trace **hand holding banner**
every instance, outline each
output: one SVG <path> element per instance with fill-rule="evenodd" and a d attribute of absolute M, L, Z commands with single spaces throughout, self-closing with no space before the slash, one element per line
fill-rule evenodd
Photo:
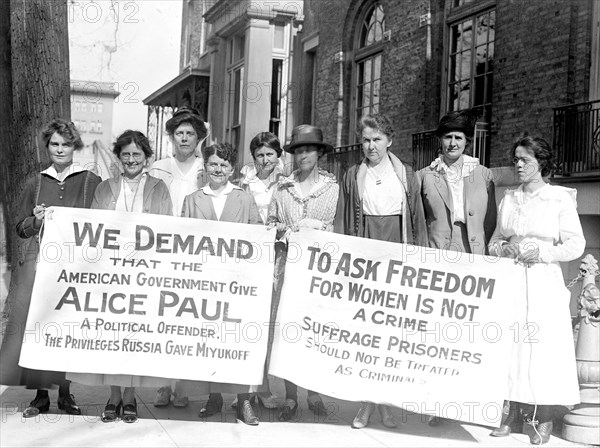
<path fill-rule="evenodd" d="M 499 421 L 501 405 L 507 394 L 508 362 L 512 339 L 510 324 L 513 302 L 524 279 L 523 269 L 509 260 L 391 243 L 309 230 L 292 233 L 278 317 L 280 331 L 276 332 L 269 373 L 290 380 L 306 388 L 346 400 L 378 402 L 398 406 L 410 411 L 491 425 Z"/>
<path fill-rule="evenodd" d="M 244 384 L 260 384 L 262 380 L 268 331 L 273 270 L 273 232 L 261 226 L 109 211 L 51 207 L 46 221 L 20 362 L 23 367 L 72 372 L 144 375 L 160 377 Z"/>

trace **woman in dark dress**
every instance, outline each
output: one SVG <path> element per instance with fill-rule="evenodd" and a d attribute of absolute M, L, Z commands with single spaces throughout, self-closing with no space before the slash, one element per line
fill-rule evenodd
<path fill-rule="evenodd" d="M 19 237 L 30 240 L 28 247 L 19 261 L 17 269 L 12 273 L 17 277 L 12 283 L 18 286 L 11 291 L 7 300 L 11 307 L 5 334 L 0 351 L 0 385 L 25 386 L 29 389 L 37 389 L 37 394 L 23 413 L 23 417 L 28 418 L 49 410 L 50 404 L 48 389 L 59 385 L 58 408 L 69 414 L 80 415 L 81 411 L 70 392 L 70 381 L 65 380 L 65 373 L 24 368 L 18 365 L 30 303 L 36 268 L 36 261 L 39 250 L 40 233 L 44 221 L 46 208 L 50 206 L 59 206 L 81 208 L 90 208 L 95 189 L 101 180 L 97 175 L 73 163 L 73 152 L 83 147 L 83 143 L 74 124 L 57 118 L 49 123 L 42 131 L 41 138 L 49 154 L 52 165 L 26 182 L 16 228 Z"/>
<path fill-rule="evenodd" d="M 335 222 L 335 229 L 337 233 L 391 242 L 412 244 L 413 240 L 412 223 L 406 167 L 389 149 L 392 144 L 394 133 L 391 121 L 386 115 L 365 115 L 360 122 L 361 139 L 364 159 L 346 172 L 342 181 Z M 397 427 L 397 422 L 390 407 L 382 404 L 377 406 L 370 402 L 363 402 L 351 426 L 357 429 L 366 427 L 375 408 L 379 408 L 383 425 L 390 428 Z"/>

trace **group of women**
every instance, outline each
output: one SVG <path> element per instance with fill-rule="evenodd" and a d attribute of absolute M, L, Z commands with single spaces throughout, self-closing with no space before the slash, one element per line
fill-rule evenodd
<path fill-rule="evenodd" d="M 27 418 L 49 410 L 48 388 L 59 386 L 58 407 L 71 415 L 82 413 L 69 390 L 70 381 L 110 385 L 110 396 L 102 414 L 102 421 L 137 421 L 136 387 L 159 387 L 155 406 L 166 406 L 174 395 L 173 406 L 184 407 L 188 404 L 185 381 L 126 375 L 68 374 L 21 368 L 18 361 L 35 273 L 35 261 L 47 206 L 66 206 L 169 215 L 277 227 L 271 322 L 275 322 L 284 275 L 289 232 L 305 228 L 337 232 L 359 237 L 478 254 L 491 254 L 512 259 L 527 266 L 527 287 L 522 299 L 523 318 L 539 325 L 539 342 L 535 347 L 516 341 L 510 362 L 509 391 L 501 425 L 491 435 L 503 437 L 519 427 L 521 403 L 534 403 L 532 444 L 546 443 L 552 431 L 552 405 L 572 405 L 579 399 L 569 312 L 569 299 L 558 262 L 573 260 L 582 254 L 585 244 L 576 209 L 575 190 L 548 184 L 544 178 L 553 167 L 553 151 L 543 138 L 525 136 L 516 141 L 511 150 L 520 187 L 507 190 L 498 210 L 492 173 L 468 153 L 473 140 L 475 118 L 470 111 L 452 112 L 442 118 L 437 129 L 441 150 L 439 156 L 428 166 L 410 176 L 405 166 L 390 150 L 395 135 L 390 119 L 383 115 L 367 115 L 359 123 L 364 160 L 347 170 L 339 184 L 331 174 L 319 168 L 319 158 L 334 149 L 324 141 L 321 129 L 306 124 L 294 128 L 290 143 L 282 148 L 278 138 L 269 132 L 259 133 L 249 144 L 255 166 L 245 170 L 239 182 L 230 181 L 236 169 L 238 151 L 227 143 L 204 146 L 201 159 L 195 153 L 207 135 L 207 127 L 194 109 L 180 108 L 166 124 L 174 149 L 174 156 L 148 165 L 153 153 L 147 138 L 141 132 L 128 130 L 117 138 L 113 149 L 122 166 L 121 176 L 102 181 L 95 175 L 72 164 L 74 151 L 83 145 L 74 124 L 54 119 L 41 134 L 52 165 L 27 182 L 17 227 L 19 237 L 30 239 L 30 246 L 15 272 L 18 287 L 11 292 L 9 322 L 20 330 L 5 334 L 0 354 L 0 383 L 37 389 L 37 395 L 22 413 Z M 253 426 L 259 423 L 251 403 L 250 393 L 258 392 L 258 398 L 271 396 L 266 375 L 268 368 L 268 352 L 263 385 L 242 385 L 193 382 L 210 396 L 199 415 L 205 418 L 222 410 L 222 393 L 235 393 L 238 420 Z M 378 407 L 384 427 L 398 426 L 391 407 L 364 401 L 360 406 L 351 427 L 365 428 Z M 285 379 L 285 401 L 278 416 L 281 421 L 293 420 L 298 410 L 298 386 Z M 317 414 L 327 413 L 322 399 L 316 391 L 308 391 L 308 407 Z M 287 175 L 279 158 L 284 150 L 293 156 L 295 170 Z M 269 348 L 275 331 L 272 324 L 269 334 Z M 431 418 L 430 425 L 441 424 L 441 419 Z"/>

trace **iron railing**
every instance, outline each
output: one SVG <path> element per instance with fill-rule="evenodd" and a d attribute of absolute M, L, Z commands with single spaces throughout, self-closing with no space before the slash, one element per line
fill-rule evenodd
<path fill-rule="evenodd" d="M 334 174 L 337 180 L 340 180 L 349 167 L 359 162 L 362 157 L 362 145 L 358 142 L 357 144 L 347 145 L 334 148 L 334 151 L 328 154 L 323 168 Z"/>
<path fill-rule="evenodd" d="M 597 100 L 554 108 L 554 145 L 557 155 L 558 168 L 554 174 L 563 176 L 580 175 L 600 175 L 600 100 Z"/>
<path fill-rule="evenodd" d="M 418 133 L 412 134 L 413 162 L 413 169 L 416 171 L 428 166 L 438 155 L 441 150 L 440 141 L 436 136 L 434 130 L 429 130 Z M 472 144 L 472 156 L 479 158 L 481 164 L 489 166 L 490 130 L 489 122 L 477 122 L 475 128 L 475 132 Z"/>

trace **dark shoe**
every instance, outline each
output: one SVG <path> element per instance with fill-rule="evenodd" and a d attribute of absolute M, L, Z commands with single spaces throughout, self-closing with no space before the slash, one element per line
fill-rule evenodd
<path fill-rule="evenodd" d="M 211 393 L 208 400 L 205 405 L 200 411 L 198 416 L 201 418 L 206 418 L 211 416 L 217 413 L 221 412 L 223 404 L 223 398 L 221 394 L 215 394 Z"/>
<path fill-rule="evenodd" d="M 522 421 L 519 417 L 518 403 L 506 401 L 504 403 L 501 423 L 499 427 L 494 429 L 489 435 L 493 437 L 505 437 L 510 435 L 512 431 L 518 432 L 522 432 Z"/>
<path fill-rule="evenodd" d="M 123 405 L 122 420 L 126 423 L 132 423 L 136 422 L 138 418 L 137 407 L 137 401 L 134 399 L 133 405 L 132 403 Z"/>
<path fill-rule="evenodd" d="M 316 394 L 315 395 L 311 395 L 307 397 L 307 401 L 309 410 L 313 411 L 314 414 L 319 415 L 327 415 L 327 411 L 325 407 L 321 397 Z"/>
<path fill-rule="evenodd" d="M 157 390 L 156 398 L 152 404 L 156 407 L 164 407 L 169 405 L 172 393 L 171 386 L 162 387 Z"/>
<path fill-rule="evenodd" d="M 548 421 L 550 422 L 545 422 L 538 424 L 536 428 L 538 430 L 531 437 L 530 441 L 532 445 L 539 445 L 546 444 L 549 440 L 552 433 L 553 427 L 553 421 Z"/>
<path fill-rule="evenodd" d="M 122 405 L 122 400 L 117 405 L 111 404 L 109 399 L 106 406 L 103 412 L 102 411 L 101 420 L 103 422 L 112 422 L 116 421 L 120 414 Z"/>
<path fill-rule="evenodd" d="M 281 399 L 278 399 L 278 397 L 268 392 L 264 393 L 257 393 L 256 397 L 257 397 L 259 404 L 266 409 L 275 409 L 278 407 L 278 403 L 281 402 Z"/>
<path fill-rule="evenodd" d="M 391 410 L 391 406 L 382 405 L 378 405 L 379 411 L 382 419 L 382 423 L 385 427 L 390 428 L 397 428 L 397 423 L 396 419 Z"/>
<path fill-rule="evenodd" d="M 288 421 L 295 417 L 296 415 L 298 405 L 297 402 L 291 399 L 286 399 L 282 410 L 279 415 L 278 419 L 283 422 Z"/>
<path fill-rule="evenodd" d="M 238 406 L 238 400 L 237 395 L 232 402 L 230 406 L 232 409 L 237 410 Z M 251 396 L 250 400 L 250 404 L 253 406 L 254 406 L 256 401 L 255 396 Z"/>
<path fill-rule="evenodd" d="M 79 406 L 75 403 L 73 394 L 67 394 L 69 395 L 59 396 L 57 401 L 58 409 L 63 410 L 68 414 L 75 415 L 81 415 L 81 410 Z"/>
<path fill-rule="evenodd" d="M 25 418 L 29 418 L 34 417 L 41 413 L 44 413 L 48 411 L 50 406 L 50 401 L 48 396 L 43 397 L 37 396 L 32 400 L 27 408 L 23 411 L 22 416 Z"/>
<path fill-rule="evenodd" d="M 358 412 L 351 425 L 351 427 L 357 429 L 361 429 L 367 427 L 369 422 L 370 417 L 372 413 L 375 409 L 375 404 L 370 402 L 363 402 Z"/>
<path fill-rule="evenodd" d="M 259 425 L 259 420 L 255 414 L 251 404 L 249 400 L 244 400 L 242 404 L 237 406 L 237 420 L 248 425 L 255 426 Z"/>

